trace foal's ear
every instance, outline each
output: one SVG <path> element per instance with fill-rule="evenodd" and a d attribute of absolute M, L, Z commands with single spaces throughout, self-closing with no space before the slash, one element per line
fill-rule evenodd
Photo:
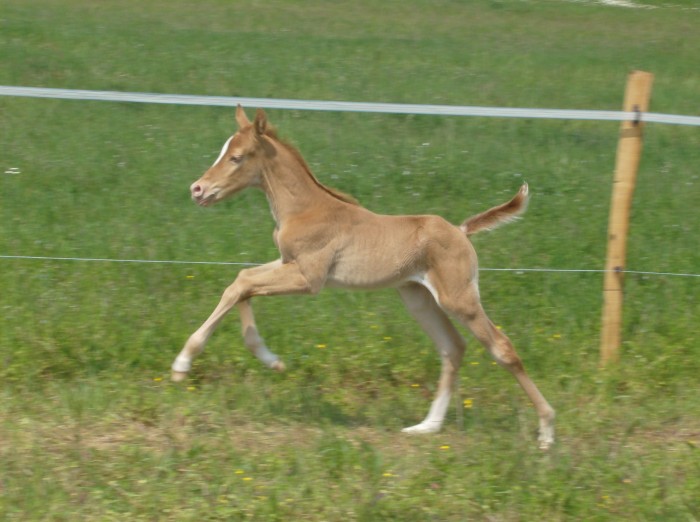
<path fill-rule="evenodd" d="M 236 120 L 238 124 L 239 129 L 249 125 L 251 123 L 241 105 L 238 103 L 236 110 Z"/>
<path fill-rule="evenodd" d="M 256 134 L 259 136 L 263 136 L 267 130 L 267 118 L 265 112 L 261 109 L 257 109 L 255 120 L 254 122 Z"/>

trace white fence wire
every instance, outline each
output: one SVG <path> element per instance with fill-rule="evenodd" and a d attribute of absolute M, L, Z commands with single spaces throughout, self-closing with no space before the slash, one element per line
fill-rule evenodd
<path fill-rule="evenodd" d="M 151 264 L 192 265 L 220 265 L 250 267 L 259 266 L 264 263 L 246 262 L 204 261 L 170 260 L 117 259 L 107 258 L 65 257 L 10 255 L 0 255 L 0 259 L 13 260 L 58 261 L 91 262 L 116 263 Z M 481 271 L 524 273 L 606 273 L 605 269 L 570 269 L 548 268 L 497 268 L 479 267 Z M 626 274 L 680 277 L 700 277 L 700 274 L 646 271 L 628 270 L 620 270 Z"/>
<path fill-rule="evenodd" d="M 691 116 L 651 113 L 592 110 L 571 110 L 528 108 L 510 108 L 466 106 L 409 104 L 329 101 L 188 95 L 107 91 L 79 90 L 12 86 L 0 86 L 0 95 L 7 96 L 89 101 L 127 102 L 138 103 L 234 107 L 239 104 L 244 106 L 267 109 L 305 110 L 324 111 L 453 116 L 583 120 L 610 121 L 641 121 L 647 123 L 657 123 L 700 126 L 700 116 Z"/>
<path fill-rule="evenodd" d="M 14 86 L 0 86 L 0 96 L 24 97 L 67 100 L 121 102 L 202 106 L 234 107 L 238 105 L 267 109 L 301 110 L 395 114 L 542 119 L 590 120 L 595 121 L 634 121 L 648 123 L 700 126 L 700 116 L 692 116 L 639 112 L 521 108 L 381 103 L 281 99 L 167 94 L 46 88 Z M 118 263 L 200 265 L 259 266 L 261 263 L 201 261 L 122 259 L 12 255 L 0 255 L 0 259 L 12 260 L 61 261 Z M 606 273 L 603 269 L 514 268 L 479 268 L 485 271 L 524 273 L 532 272 L 551 273 Z M 688 277 L 697 278 L 700 274 L 645 271 L 624 270 L 623 273 L 653 276 Z"/>

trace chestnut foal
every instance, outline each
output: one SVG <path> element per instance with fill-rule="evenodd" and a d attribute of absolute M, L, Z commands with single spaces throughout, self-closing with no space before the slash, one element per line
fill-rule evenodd
<path fill-rule="evenodd" d="M 554 441 L 554 411 L 527 374 L 508 337 L 493 325 L 483 310 L 479 297 L 477 255 L 467 236 L 513 220 L 527 208 L 528 187 L 525 183 L 512 200 L 467 219 L 459 227 L 433 215 L 399 216 L 378 215 L 360 206 L 352 197 L 325 186 L 316 179 L 298 151 L 280 140 L 269 126 L 264 112 L 259 109 L 252 123 L 239 105 L 236 112 L 238 131 L 226 141 L 217 160 L 190 188 L 193 201 L 202 206 L 209 206 L 251 186 L 260 189 L 266 194 L 276 225 L 273 238 L 282 256 L 278 260 L 253 268 L 242 270 L 224 293 L 213 313 L 190 337 L 172 365 L 172 379 L 182 381 L 220 321 L 235 306 L 239 309 L 245 346 L 267 366 L 278 371 L 284 370 L 284 364 L 266 345 L 258 332 L 250 302 L 252 297 L 293 294 L 316 294 L 325 286 L 359 289 L 395 287 L 410 313 L 434 342 L 443 363 L 437 392 L 426 417 L 421 423 L 403 430 L 408 433 L 433 433 L 439 431 L 444 420 L 465 348 L 464 340 L 449 318 L 453 318 L 470 330 L 500 364 L 512 374 L 533 403 L 539 417 L 539 446 L 546 450 Z"/>

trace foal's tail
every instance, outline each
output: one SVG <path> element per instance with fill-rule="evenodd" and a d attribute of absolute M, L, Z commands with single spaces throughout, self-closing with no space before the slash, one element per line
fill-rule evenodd
<path fill-rule="evenodd" d="M 520 214 L 524 213 L 527 208 L 529 197 L 528 183 L 524 183 L 516 195 L 509 201 L 505 203 L 478 214 L 467 219 L 460 225 L 460 229 L 468 236 L 472 235 L 485 230 L 491 230 L 499 226 L 516 220 Z"/>

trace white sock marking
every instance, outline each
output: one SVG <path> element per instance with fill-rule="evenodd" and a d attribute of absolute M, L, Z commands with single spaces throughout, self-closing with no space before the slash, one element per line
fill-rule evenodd
<path fill-rule="evenodd" d="M 190 359 L 180 354 L 176 358 L 172 366 L 172 370 L 177 372 L 186 373 L 191 369 L 192 363 Z"/>

